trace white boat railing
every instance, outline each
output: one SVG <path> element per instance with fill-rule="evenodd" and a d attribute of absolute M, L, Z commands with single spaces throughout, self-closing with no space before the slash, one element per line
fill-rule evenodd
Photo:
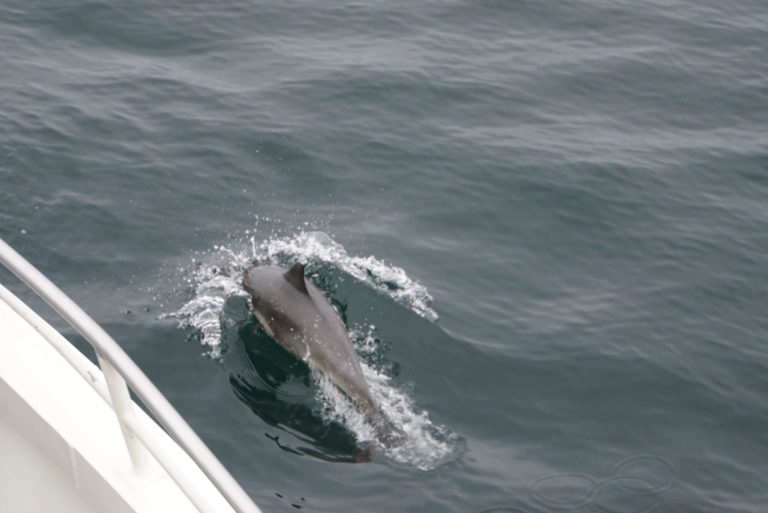
<path fill-rule="evenodd" d="M 71 352 L 77 350 L 61 339 L 61 335 L 22 302 L 0 285 L 0 298 L 4 300 L 41 333 L 112 407 L 118 418 L 135 471 L 141 473 L 146 465 L 148 450 L 202 513 L 214 513 L 210 505 L 178 466 L 174 465 L 157 439 L 137 420 L 129 394 L 128 385 L 165 430 L 197 464 L 237 513 L 261 513 L 258 507 L 169 402 L 109 334 L 55 285 L 10 246 L 0 238 L 0 262 L 42 298 L 88 341 L 95 350 L 106 384 L 87 375 L 87 370 L 77 364 Z"/>

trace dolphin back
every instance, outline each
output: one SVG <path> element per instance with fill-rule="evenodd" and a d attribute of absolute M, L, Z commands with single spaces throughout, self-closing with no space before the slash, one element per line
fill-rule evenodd
<path fill-rule="evenodd" d="M 336 311 L 322 292 L 304 276 L 304 264 L 296 264 L 290 269 L 269 265 L 251 267 L 244 275 L 243 286 L 250 295 L 252 307 L 258 319 L 270 336 L 297 357 L 305 361 L 314 369 L 326 376 L 362 410 L 373 427 L 378 440 L 386 447 L 400 446 L 405 440 L 405 433 L 388 419 L 373 399 L 368 384 L 363 375 L 359 358 L 347 334 L 346 327 Z"/>

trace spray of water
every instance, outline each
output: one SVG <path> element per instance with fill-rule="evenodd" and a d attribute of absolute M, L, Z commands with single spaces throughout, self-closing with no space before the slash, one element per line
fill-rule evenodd
<path fill-rule="evenodd" d="M 427 412 L 420 409 L 415 405 L 406 390 L 395 386 L 388 375 L 382 370 L 385 366 L 380 358 L 381 347 L 374 343 L 379 339 L 375 335 L 375 325 L 368 325 L 364 330 L 355 330 L 351 333 L 357 349 L 363 358 L 361 366 L 374 398 L 389 419 L 407 434 L 405 443 L 400 447 L 384 449 L 385 454 L 398 463 L 424 470 L 430 470 L 455 459 L 464 449 L 462 439 L 443 426 L 437 425 L 431 421 Z M 324 376 L 315 374 L 315 379 L 323 408 L 321 414 L 326 421 L 334 421 L 342 423 L 355 434 L 358 440 L 375 440 L 374 430 L 366 420 L 364 414 L 354 406 L 348 397 L 344 394 Z M 372 359 L 379 364 L 371 364 Z"/>
<path fill-rule="evenodd" d="M 388 295 L 393 299 L 428 320 L 436 321 L 438 317 L 436 313 L 430 306 L 432 299 L 426 288 L 410 278 L 403 269 L 386 263 L 373 256 L 350 256 L 344 248 L 323 232 L 314 231 L 301 233 L 292 237 L 271 239 L 259 246 L 253 245 L 254 254 L 263 253 L 269 262 L 277 262 L 287 259 L 302 258 L 314 262 L 320 262 L 336 266 L 360 281 Z"/>

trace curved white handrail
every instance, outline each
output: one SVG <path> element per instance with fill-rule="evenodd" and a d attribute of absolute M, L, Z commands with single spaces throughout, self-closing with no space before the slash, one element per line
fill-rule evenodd
<path fill-rule="evenodd" d="M 101 360 L 105 360 L 131 388 L 162 426 L 199 466 L 235 510 L 239 513 L 262 513 L 251 499 L 186 422 L 133 361 L 111 337 L 73 301 L 9 245 L 0 238 L 0 262 L 24 282 L 53 308 L 89 342 Z M 139 449 L 131 446 L 130 435 L 142 436 L 132 415 L 123 416 L 116 410 L 121 426 L 127 434 L 126 439 L 134 464 L 140 466 L 141 457 L 133 453 Z M 156 452 L 149 447 L 162 466 L 168 470 L 167 463 L 162 461 L 162 451 Z M 120 399 L 116 399 L 110 386 L 111 405 L 119 408 Z M 105 378 L 110 379 L 108 368 L 104 368 Z M 176 476 L 171 476 L 181 484 Z M 121 385 L 117 382 L 116 389 Z M 153 444 L 145 442 L 148 446 Z"/>
<path fill-rule="evenodd" d="M 146 455 L 147 449 L 184 493 L 200 513 L 215 513 L 211 503 L 201 491 L 196 488 L 197 484 L 191 479 L 187 469 L 174 465 L 174 460 L 148 424 L 139 421 L 128 398 L 123 399 L 123 411 L 113 407 L 113 397 L 129 393 L 124 380 L 108 361 L 98 358 L 102 371 L 88 360 L 68 341 L 27 305 L 0 283 L 0 299 L 39 333 L 99 395 L 116 414 L 120 423 L 136 474 L 143 474 L 147 466 Z M 112 393 L 115 389 L 124 391 Z M 147 422 L 153 422 L 147 417 Z"/>

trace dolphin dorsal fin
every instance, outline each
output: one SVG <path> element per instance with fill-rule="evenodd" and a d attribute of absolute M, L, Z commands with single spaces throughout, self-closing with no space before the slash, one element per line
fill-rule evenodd
<path fill-rule="evenodd" d="M 308 295 L 308 291 L 306 286 L 304 274 L 305 265 L 300 263 L 296 263 L 283 275 L 288 282 L 295 288 L 300 292 Z"/>

